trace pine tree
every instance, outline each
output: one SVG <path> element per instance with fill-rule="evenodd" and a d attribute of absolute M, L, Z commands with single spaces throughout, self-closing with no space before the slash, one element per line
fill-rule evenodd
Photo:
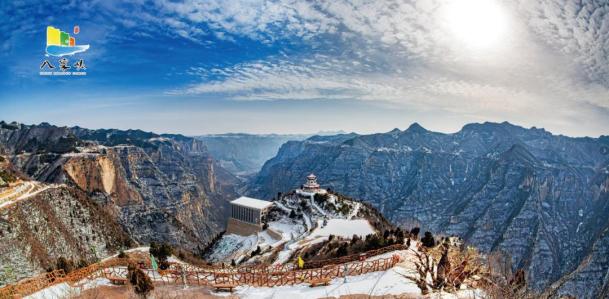
<path fill-rule="evenodd" d="M 418 237 L 420 230 L 420 228 L 418 227 L 413 227 L 415 228 L 411 229 L 410 233 L 412 237 L 416 240 Z"/>
<path fill-rule="evenodd" d="M 425 232 L 424 236 L 421 240 L 422 244 L 426 247 L 430 248 L 435 246 L 435 240 L 432 233 L 428 231 L 426 232 Z"/>

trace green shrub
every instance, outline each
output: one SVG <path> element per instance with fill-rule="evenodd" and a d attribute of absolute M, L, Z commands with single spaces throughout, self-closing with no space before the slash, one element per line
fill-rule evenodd
<path fill-rule="evenodd" d="M 167 262 L 167 258 L 173 254 L 173 249 L 170 244 L 164 243 L 160 244 L 160 245 L 154 242 L 151 242 L 149 252 L 158 260 L 159 268 L 163 270 L 167 269 L 169 267 L 169 263 Z"/>

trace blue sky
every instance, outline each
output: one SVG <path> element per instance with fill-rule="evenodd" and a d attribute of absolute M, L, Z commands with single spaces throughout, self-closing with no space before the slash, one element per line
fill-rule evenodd
<path fill-rule="evenodd" d="M 333 130 L 376 132 L 406 127 L 414 121 L 433 131 L 455 132 L 468 122 L 508 121 L 525 126 L 544 127 L 552 132 L 576 136 L 609 134 L 609 5 L 605 0 L 576 2 L 563 0 L 527 1 L 476 0 L 376 1 L 305 1 L 293 0 L 257 1 L 141 1 L 6 1 L 0 4 L 0 119 L 28 123 L 50 122 L 54 124 L 95 128 L 138 128 L 150 131 L 195 134 L 231 132 L 275 133 L 304 133 Z M 38 67 L 44 59 L 45 34 L 48 24 L 69 32 L 75 24 L 80 26 L 76 44 L 91 44 L 91 49 L 74 57 L 84 59 L 88 69 L 85 77 L 40 76 Z"/>

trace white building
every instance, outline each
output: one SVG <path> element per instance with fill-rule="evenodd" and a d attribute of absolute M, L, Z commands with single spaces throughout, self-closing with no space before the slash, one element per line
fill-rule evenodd
<path fill-rule="evenodd" d="M 265 216 L 269 208 L 274 204 L 271 202 L 258 199 L 242 196 L 230 202 L 231 204 L 231 217 L 237 220 L 251 224 L 256 224 L 260 225 L 264 216 Z"/>

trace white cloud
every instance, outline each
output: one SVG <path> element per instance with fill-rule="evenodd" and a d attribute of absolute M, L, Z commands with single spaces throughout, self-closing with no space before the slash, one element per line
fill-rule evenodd
<path fill-rule="evenodd" d="M 204 42 L 211 33 L 218 38 L 238 43 L 238 36 L 265 43 L 284 42 L 305 43 L 315 49 L 313 53 L 274 55 L 264 59 L 211 69 L 194 67 L 187 72 L 201 78 L 199 83 L 172 90 L 172 94 L 213 94 L 223 98 L 243 101 L 260 100 L 354 100 L 396 105 L 419 111 L 449 111 L 457 115 L 502 120 L 517 116 L 525 122 L 542 118 L 548 121 L 573 124 L 590 114 L 590 109 L 601 111 L 598 115 L 607 115 L 609 110 L 609 3 L 605 1 L 586 0 L 576 3 L 566 0 L 519 1 L 481 0 L 475 1 L 492 1 L 494 12 L 503 22 L 495 37 L 492 31 L 476 31 L 471 34 L 493 36 L 492 46 L 467 34 L 467 30 L 485 25 L 471 21 L 460 28 L 465 32 L 455 32 L 453 27 L 465 18 L 479 18 L 484 22 L 494 22 L 470 5 L 455 15 L 450 15 L 459 2 L 449 0 L 387 1 L 367 1 L 331 0 L 309 1 L 300 0 L 183 1 L 154 0 L 152 7 L 145 3 L 133 3 L 133 9 L 125 9 L 113 2 L 100 1 L 99 5 L 122 19 L 123 26 L 130 27 L 140 23 L 153 24 L 139 34 L 146 35 L 146 30 L 167 32 L 199 43 Z M 609 126 L 609 120 L 600 119 L 597 124 Z"/>
<path fill-rule="evenodd" d="M 337 22 L 314 7 L 313 2 L 288 0 L 284 1 L 267 1 L 263 0 L 247 1 L 230 1 L 213 0 L 209 1 L 187 1 L 180 3 L 169 1 L 157 1 L 157 5 L 161 8 L 163 12 L 170 15 L 174 14 L 193 24 L 204 23 L 212 29 L 235 35 L 243 36 L 268 42 L 275 39 L 293 35 L 302 38 L 308 38 L 317 34 L 332 32 L 336 30 Z"/>
<path fill-rule="evenodd" d="M 502 19 L 502 36 L 495 38 L 493 47 L 475 48 L 468 45 L 472 40 L 461 40 L 446 23 L 446 5 L 458 5 L 454 1 L 442 0 L 410 1 L 337 1 L 314 2 L 284 1 L 265 1 L 251 2 L 247 5 L 195 4 L 174 6 L 172 10 L 193 22 L 211 22 L 212 27 L 261 40 L 291 37 L 316 40 L 325 55 L 273 57 L 204 72 L 201 82 L 177 92 L 201 94 L 217 94 L 237 100 L 283 100 L 344 99 L 386 102 L 422 110 L 439 109 L 462 115 L 509 119 L 515 116 L 530 121 L 541 118 L 554 123 L 574 122 L 590 114 L 590 107 L 595 107 L 605 116 L 609 110 L 609 20 L 607 13 L 609 4 L 586 0 L 581 6 L 569 4 L 567 0 L 525 1 L 518 3 L 497 0 L 493 7 Z M 478 17 L 477 12 L 464 12 L 466 17 Z M 239 18 L 232 17 L 245 9 L 245 14 Z M 464 28 L 471 28 L 477 23 L 468 23 Z M 608 125 L 607 120 L 598 122 Z"/>
<path fill-rule="evenodd" d="M 599 81 L 609 87 L 609 2 L 602 0 L 592 0 L 580 1 L 558 0 L 530 1 L 520 0 L 520 10 L 527 18 L 528 23 L 538 36 L 567 55 L 574 57 L 590 80 Z"/>

